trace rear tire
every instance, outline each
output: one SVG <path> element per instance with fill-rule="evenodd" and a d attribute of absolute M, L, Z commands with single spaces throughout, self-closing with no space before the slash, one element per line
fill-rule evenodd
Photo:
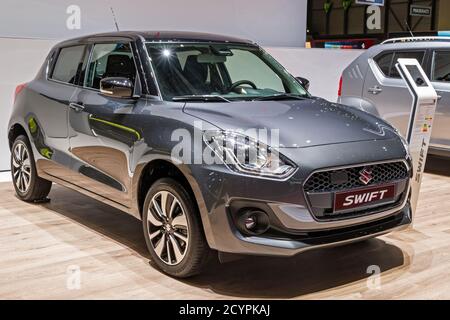
<path fill-rule="evenodd" d="M 186 278 L 200 273 L 203 267 L 208 260 L 210 250 L 207 244 L 203 231 L 200 217 L 196 206 L 189 194 L 182 185 L 173 179 L 167 178 L 163 178 L 155 182 L 148 192 L 144 203 L 142 219 L 145 239 L 153 263 L 164 272 L 172 276 L 179 278 Z"/>
<path fill-rule="evenodd" d="M 27 137 L 23 135 L 19 135 L 15 140 L 11 149 L 11 171 L 13 183 L 17 196 L 22 200 L 27 202 L 40 201 L 45 199 L 49 193 L 52 185 L 50 181 L 40 178 L 37 174 L 35 162 L 30 143 Z"/>

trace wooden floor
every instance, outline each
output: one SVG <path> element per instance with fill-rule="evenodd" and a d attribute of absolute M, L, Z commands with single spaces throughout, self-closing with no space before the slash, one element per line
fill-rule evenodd
<path fill-rule="evenodd" d="M 21 202 L 14 195 L 11 183 L 0 183 L 0 299 L 65 299 L 82 298 L 175 299 L 288 298 L 309 299 L 313 298 L 364 299 L 450 299 L 450 162 L 432 158 L 428 164 L 428 172 L 425 176 L 418 210 L 413 229 L 364 242 L 336 248 L 312 251 L 287 259 L 261 257 L 244 259 L 222 265 L 213 260 L 204 274 L 193 279 L 180 281 L 162 274 L 150 266 L 139 221 L 77 193 L 55 185 L 50 195 L 52 200 L 49 204 L 34 205 Z M 78 268 L 81 274 L 80 289 L 73 289 L 73 276 L 70 271 Z M 369 266 L 378 266 L 381 271 L 380 284 L 367 270 Z"/>

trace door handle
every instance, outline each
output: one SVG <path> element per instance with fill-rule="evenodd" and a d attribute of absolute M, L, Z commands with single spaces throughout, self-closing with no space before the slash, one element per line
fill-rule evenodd
<path fill-rule="evenodd" d="M 368 89 L 368 92 L 373 94 L 376 95 L 382 92 L 384 90 L 378 86 L 374 86 L 374 87 Z"/>
<path fill-rule="evenodd" d="M 70 102 L 69 107 L 76 112 L 80 112 L 84 110 L 84 106 L 81 104 L 75 103 L 71 103 Z"/>

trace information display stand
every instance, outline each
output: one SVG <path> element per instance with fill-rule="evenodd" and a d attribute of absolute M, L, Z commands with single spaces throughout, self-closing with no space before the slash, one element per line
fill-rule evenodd
<path fill-rule="evenodd" d="M 409 150 L 412 158 L 413 166 L 413 178 L 411 184 L 411 204 L 413 215 L 416 210 L 425 164 L 430 142 L 438 96 L 431 83 L 420 64 L 416 59 L 398 59 L 396 66 L 400 74 L 405 81 L 413 98 L 413 101 L 406 139 L 409 145 Z"/>

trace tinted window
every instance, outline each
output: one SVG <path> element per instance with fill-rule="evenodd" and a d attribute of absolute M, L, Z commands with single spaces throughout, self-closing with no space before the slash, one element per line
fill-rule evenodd
<path fill-rule="evenodd" d="M 438 51 L 440 52 L 435 52 L 434 57 L 433 79 L 435 81 L 441 81 L 450 82 L 450 52 L 448 51 Z"/>
<path fill-rule="evenodd" d="M 55 64 L 51 78 L 59 81 L 74 84 L 77 82 L 77 75 L 83 63 L 82 61 L 84 53 L 85 46 L 74 46 L 72 47 L 62 48 L 59 53 L 57 60 Z"/>
<path fill-rule="evenodd" d="M 406 51 L 404 52 L 395 52 L 385 53 L 378 56 L 374 59 L 385 76 L 395 78 L 401 78 L 401 77 L 397 70 L 395 65 L 397 64 L 399 58 L 417 59 L 422 65 L 423 63 L 425 52 L 421 51 Z"/>
<path fill-rule="evenodd" d="M 100 82 L 103 78 L 112 77 L 124 77 L 134 81 L 136 74 L 135 66 L 131 49 L 129 44 L 117 43 L 113 44 L 98 44 L 94 46 L 91 62 L 90 60 L 87 76 L 85 82 L 85 86 L 88 87 L 98 89 L 100 88 Z"/>
<path fill-rule="evenodd" d="M 391 66 L 394 53 L 385 53 L 375 58 L 375 60 L 378 65 L 380 69 L 385 75 L 389 75 L 390 69 Z"/>
<path fill-rule="evenodd" d="M 423 61 L 425 53 L 423 51 L 421 52 L 396 52 L 394 58 L 391 68 L 389 76 L 395 78 L 401 78 L 400 74 L 399 74 L 397 69 L 395 66 L 398 61 L 399 57 L 400 58 L 417 59 L 420 64 L 423 64 Z"/>

